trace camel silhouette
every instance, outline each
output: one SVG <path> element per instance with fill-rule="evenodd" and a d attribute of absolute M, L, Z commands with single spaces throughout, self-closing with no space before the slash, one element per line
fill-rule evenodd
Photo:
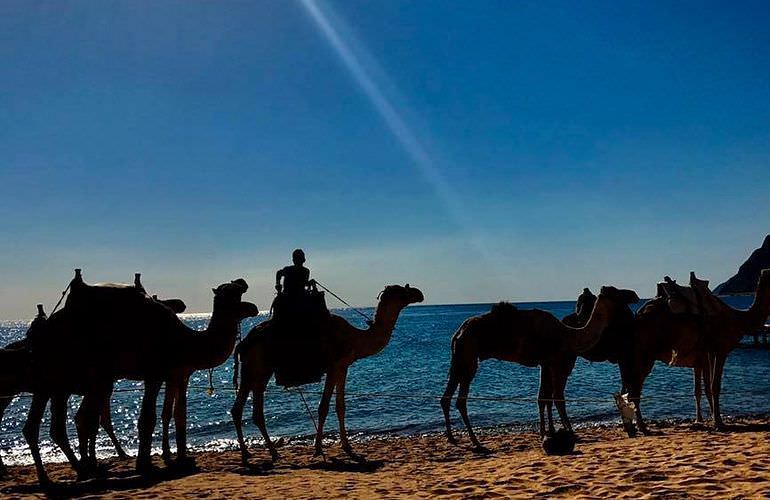
<path fill-rule="evenodd" d="M 770 270 L 763 270 L 759 278 L 753 303 L 748 310 L 734 309 L 715 296 L 704 297 L 717 305 L 716 313 L 702 316 L 697 314 L 672 312 L 665 299 L 659 297 L 645 304 L 637 314 L 637 343 L 636 350 L 638 358 L 637 378 L 632 385 L 629 399 L 633 399 L 637 407 L 637 422 L 642 420 L 638 399 L 645 379 L 649 374 L 656 359 L 673 366 L 693 368 L 694 377 L 694 392 L 696 408 L 696 420 L 702 421 L 701 404 L 701 389 L 703 385 L 711 409 L 715 427 L 721 430 L 724 426 L 720 409 L 721 385 L 724 365 L 728 355 L 738 344 L 742 337 L 761 328 L 770 313 Z"/>
<path fill-rule="evenodd" d="M 42 304 L 38 304 L 38 315 L 32 322 L 25 338 L 11 343 L 0 349 L 0 395 L 0 422 L 6 410 L 16 396 L 24 392 L 31 392 L 28 370 L 31 362 L 30 341 L 29 337 L 37 334 L 47 319 Z M 110 438 L 119 458 L 124 459 L 129 458 L 113 430 L 109 400 L 100 413 L 100 424 Z M 0 478 L 6 474 L 7 470 L 0 457 Z"/>
<path fill-rule="evenodd" d="M 315 440 L 315 455 L 321 455 L 323 430 L 332 394 L 336 391 L 336 411 L 339 422 L 341 448 L 352 458 L 357 458 L 350 445 L 345 426 L 345 388 L 348 369 L 355 361 L 380 353 L 389 342 L 400 312 L 410 304 L 422 302 L 424 298 L 421 290 L 407 286 L 393 285 L 387 286 L 380 294 L 373 321 L 367 330 L 362 330 L 354 327 L 341 317 L 334 315 L 330 316 L 326 325 L 320 331 L 322 346 L 320 353 L 322 370 L 326 375 L 323 393 L 318 410 L 318 427 Z M 264 393 L 267 385 L 277 368 L 276 361 L 285 355 L 286 343 L 280 341 L 279 335 L 287 335 L 272 319 L 253 328 L 236 349 L 236 358 L 241 364 L 240 372 L 241 381 L 231 413 L 235 426 L 243 463 L 247 464 L 250 457 L 243 438 L 242 423 L 243 407 L 250 393 L 253 398 L 253 419 L 262 434 L 273 461 L 278 460 L 278 453 L 267 432 L 264 415 Z"/>
<path fill-rule="evenodd" d="M 583 353 L 591 349 L 599 342 L 604 330 L 618 315 L 618 308 L 615 303 L 621 297 L 635 293 L 604 287 L 599 295 L 587 324 L 579 329 L 567 326 L 550 313 L 540 310 L 520 310 L 511 304 L 503 302 L 493 306 L 490 312 L 467 319 L 452 336 L 451 347 L 451 361 L 447 386 L 441 401 L 445 422 L 447 439 L 452 443 L 457 443 L 452 432 L 449 414 L 451 401 L 459 385 L 459 392 L 456 404 L 476 451 L 486 451 L 473 431 L 467 412 L 467 401 L 470 385 L 477 371 L 479 361 L 492 358 L 519 363 L 526 366 L 541 366 L 541 380 L 548 379 L 550 383 L 540 387 L 538 399 L 540 414 L 540 434 L 546 435 L 544 411 L 548 400 L 555 402 L 563 426 L 568 432 L 572 430 L 566 411 L 564 392 L 567 380 L 574 366 L 576 354 Z"/>
<path fill-rule="evenodd" d="M 99 413 L 111 393 L 114 381 L 123 378 L 144 381 L 145 386 L 139 423 L 139 446 L 136 467 L 141 474 L 152 470 L 150 453 L 153 430 L 156 422 L 156 403 L 159 390 L 164 382 L 179 389 L 175 406 L 175 421 L 177 432 L 177 460 L 186 464 L 186 390 L 189 374 L 194 370 L 217 366 L 228 358 L 234 346 L 240 321 L 258 313 L 257 306 L 240 299 L 249 287 L 241 278 L 214 288 L 214 309 L 207 329 L 199 332 L 187 327 L 169 307 L 153 299 L 133 286 L 111 284 L 91 286 L 84 283 L 81 274 L 77 273 L 70 285 L 71 292 L 63 308 L 49 317 L 41 336 L 37 335 L 32 348 L 31 379 L 33 398 L 24 428 L 24 434 L 34 458 L 39 481 L 44 484 L 49 482 L 40 455 L 38 441 L 40 423 L 47 401 L 51 400 L 51 431 L 53 440 L 69 457 L 72 453 L 66 434 L 66 404 L 70 394 L 83 394 L 86 402 L 81 421 L 83 435 L 93 438 L 98 430 Z"/>

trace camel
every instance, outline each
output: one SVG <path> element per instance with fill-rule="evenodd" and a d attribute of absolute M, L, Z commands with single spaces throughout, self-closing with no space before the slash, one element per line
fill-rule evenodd
<path fill-rule="evenodd" d="M 680 317 L 678 324 L 681 325 L 678 332 L 671 332 L 668 327 L 658 325 L 654 328 L 641 328 L 646 332 L 640 336 L 638 327 L 645 322 L 639 321 L 629 307 L 625 306 L 623 313 L 619 315 L 618 320 L 608 327 L 598 345 L 581 356 L 592 362 L 605 361 L 618 364 L 622 383 L 621 394 L 628 393 L 630 402 L 634 403 L 639 430 L 644 434 L 650 434 L 640 410 L 641 385 L 651 370 L 656 359 L 668 364 L 672 362 L 672 353 L 675 347 L 682 344 L 682 339 L 686 339 L 694 348 L 693 340 L 698 338 L 696 317 L 692 315 Z M 677 356 L 676 365 L 693 368 L 695 381 L 696 421 L 703 421 L 700 409 L 701 380 L 705 377 L 704 370 L 707 360 L 705 353 L 692 352 L 686 356 Z M 589 316 L 585 308 L 562 319 L 564 323 L 573 327 L 583 327 Z M 632 423 L 624 427 L 629 436 L 634 436 L 637 430 Z M 658 304 L 661 299 L 644 304 L 649 309 L 651 304 Z M 551 408 L 549 403 L 549 423 L 551 419 Z M 642 383 L 637 382 L 641 372 Z M 706 386 L 707 394 L 710 394 L 710 387 Z M 546 379 L 540 383 L 547 383 Z M 649 331 L 658 328 L 655 332 Z"/>
<path fill-rule="evenodd" d="M 637 312 L 635 320 L 636 331 L 634 352 L 635 358 L 633 375 L 628 382 L 629 399 L 635 403 L 637 422 L 641 428 L 646 429 L 641 415 L 640 398 L 642 387 L 656 360 L 675 366 L 693 368 L 694 392 L 696 408 L 696 421 L 702 422 L 701 401 L 701 385 L 705 390 L 716 429 L 724 428 L 719 407 L 719 397 L 723 367 L 728 354 L 735 348 L 743 336 L 761 327 L 770 312 L 770 269 L 761 273 L 754 302 L 748 310 L 735 310 L 716 297 L 707 297 L 719 307 L 715 314 L 702 316 L 692 313 L 673 313 L 664 298 L 659 297 L 648 302 Z"/>
<path fill-rule="evenodd" d="M 34 342 L 31 375 L 33 397 L 24 431 L 34 459 L 39 480 L 43 485 L 49 482 L 40 457 L 38 442 L 39 427 L 47 401 L 51 399 L 51 429 L 53 441 L 69 456 L 72 452 L 66 436 L 66 403 L 70 394 L 83 394 L 90 402 L 81 421 L 84 435 L 94 436 L 98 427 L 99 411 L 111 392 L 114 381 L 121 378 L 145 381 L 145 386 L 139 423 L 139 446 L 136 467 L 141 474 L 153 471 L 150 455 L 152 436 L 156 421 L 156 405 L 158 393 L 163 382 L 179 389 L 174 413 L 177 432 L 177 460 L 186 464 L 186 390 L 189 373 L 193 370 L 217 366 L 228 358 L 234 346 L 240 321 L 259 313 L 256 306 L 240 299 L 249 286 L 241 278 L 214 288 L 214 309 L 207 329 L 200 332 L 188 328 L 170 308 L 146 295 L 132 286 L 120 285 L 88 286 L 78 272 L 70 287 L 71 293 L 63 309 L 51 315 L 40 338 Z"/>
<path fill-rule="evenodd" d="M 602 292 L 614 299 L 609 302 L 610 306 L 616 309 L 610 322 L 596 345 L 587 351 L 580 353 L 581 357 L 593 362 L 609 362 L 618 365 L 622 383 L 621 394 L 626 392 L 626 380 L 632 377 L 634 366 L 634 314 L 629 306 L 641 300 L 633 290 L 616 289 L 615 287 L 604 287 Z M 589 319 L 596 297 L 586 288 L 578 301 L 575 312 L 568 315 L 562 319 L 563 323 L 571 327 L 578 328 L 584 326 Z M 552 401 L 545 401 L 548 414 L 549 434 L 554 434 L 552 411 Z M 546 387 L 545 393 L 550 392 L 550 378 L 541 371 L 540 388 Z M 635 435 L 636 428 L 626 427 L 626 432 L 631 436 Z"/>
<path fill-rule="evenodd" d="M 81 461 L 87 460 L 91 471 L 96 467 L 95 436 L 85 436 L 87 424 L 83 420 L 87 418 L 86 410 L 91 404 L 86 397 L 86 402 L 81 402 L 81 406 L 75 417 L 76 427 L 78 433 Z M 100 424 L 105 428 L 116 447 L 119 458 L 125 459 L 129 456 L 122 450 L 112 428 L 109 402 L 110 398 L 106 397 L 105 404 L 100 416 Z M 167 408 L 173 410 L 175 393 L 167 388 L 164 396 L 163 427 L 163 445 L 164 453 L 169 450 L 168 429 L 171 414 L 166 414 Z M 180 299 L 159 299 L 157 295 L 152 295 L 152 299 L 168 307 L 176 314 L 182 314 L 186 309 L 186 304 Z M 134 273 L 134 288 L 143 294 L 147 293 L 141 281 L 141 273 Z M 170 460 L 170 451 L 163 457 L 167 464 Z"/>
<path fill-rule="evenodd" d="M 407 286 L 393 285 L 387 286 L 380 294 L 373 321 L 366 330 L 355 328 L 340 316 L 331 315 L 321 337 L 323 348 L 319 353 L 326 378 L 322 396 L 318 410 L 318 425 L 315 441 L 315 456 L 321 455 L 323 430 L 332 394 L 336 389 L 336 409 L 339 425 L 341 447 L 352 459 L 360 458 L 353 451 L 349 442 L 345 426 L 345 391 L 348 369 L 355 361 L 375 355 L 384 349 L 389 342 L 400 312 L 410 304 L 422 302 L 424 298 L 421 290 Z M 250 393 L 253 397 L 253 419 L 262 434 L 273 461 L 278 460 L 278 453 L 267 432 L 264 415 L 264 393 L 267 385 L 276 370 L 276 359 L 280 357 L 286 344 L 279 341 L 279 335 L 291 335 L 300 333 L 283 332 L 275 321 L 271 319 L 254 327 L 236 349 L 236 361 L 241 363 L 241 381 L 231 413 L 235 426 L 243 463 L 247 465 L 250 454 L 245 445 L 242 428 L 243 407 Z"/>
<path fill-rule="evenodd" d="M 708 363 L 705 375 L 710 376 L 710 380 L 706 379 L 707 393 L 710 384 L 710 400 L 714 424 L 717 429 L 723 429 L 724 425 L 720 409 L 720 400 L 723 371 L 726 360 L 730 352 L 736 347 L 743 337 L 756 331 L 763 327 L 770 313 L 770 269 L 765 269 L 760 274 L 754 300 L 749 309 L 745 310 L 734 309 L 718 298 L 720 308 L 717 314 L 705 317 L 705 341 L 708 354 Z"/>
<path fill-rule="evenodd" d="M 574 366 L 576 354 L 587 352 L 599 342 L 605 329 L 617 316 L 617 307 L 613 304 L 621 296 L 627 301 L 635 293 L 603 287 L 585 327 L 577 328 L 567 326 L 550 313 L 540 310 L 520 310 L 511 304 L 502 302 L 493 306 L 490 312 L 470 318 L 463 323 L 451 338 L 451 361 L 447 386 L 441 401 L 446 428 L 446 436 L 450 443 L 457 444 L 452 432 L 449 414 L 451 401 L 459 385 L 459 392 L 456 403 L 475 450 L 481 452 L 486 451 L 474 433 L 467 412 L 467 402 L 470 385 L 478 368 L 479 361 L 491 358 L 520 363 L 525 366 L 541 366 L 541 380 L 548 378 L 551 384 L 541 386 L 538 397 L 541 436 L 545 436 L 545 408 L 548 400 L 554 401 L 563 426 L 568 431 L 573 431 L 566 412 L 564 392 L 567 380 Z"/>
<path fill-rule="evenodd" d="M 0 422 L 6 409 L 17 395 L 31 390 L 27 380 L 28 375 L 27 371 L 31 360 L 31 354 L 29 350 L 29 339 L 25 338 L 11 343 L 0 349 L 0 357 L 3 361 L 0 365 L 1 369 L 0 378 Z M 101 412 L 99 423 L 108 435 L 120 459 L 128 459 L 127 455 L 116 435 L 112 423 L 109 400 Z M 35 335 L 34 330 L 42 328 L 42 324 L 47 318 L 40 303 L 37 316 L 30 327 L 28 334 Z M 0 478 L 6 474 L 7 470 L 0 457 Z"/>

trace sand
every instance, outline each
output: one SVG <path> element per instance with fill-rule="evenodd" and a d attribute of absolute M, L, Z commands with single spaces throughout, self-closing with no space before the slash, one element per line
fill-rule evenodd
<path fill-rule="evenodd" d="M 718 432 L 690 424 L 653 424 L 654 436 L 627 438 L 618 426 L 580 429 L 577 454 L 560 457 L 544 456 L 536 434 L 497 430 L 483 431 L 482 439 L 492 452 L 482 456 L 471 451 L 466 435 L 460 434 L 460 446 L 450 446 L 440 434 L 416 438 L 375 439 L 357 444 L 356 449 L 369 460 L 361 465 L 346 459 L 334 443 L 327 448 L 328 462 L 313 458 L 309 445 L 281 447 L 282 460 L 274 467 L 266 466 L 267 453 L 262 448 L 253 449 L 252 468 L 242 466 L 237 451 L 196 454 L 197 472 L 161 470 L 153 479 L 141 479 L 131 473 L 132 461 L 107 460 L 108 477 L 76 484 L 72 470 L 65 464 L 48 464 L 51 477 L 59 483 L 52 493 L 67 496 L 119 498 L 218 498 L 439 497 L 566 497 L 575 498 L 618 497 L 639 498 L 770 497 L 770 418 L 732 419 L 727 432 Z M 0 491 L 4 498 L 46 496 L 36 484 L 33 467 L 10 467 L 9 477 L 0 482 Z"/>

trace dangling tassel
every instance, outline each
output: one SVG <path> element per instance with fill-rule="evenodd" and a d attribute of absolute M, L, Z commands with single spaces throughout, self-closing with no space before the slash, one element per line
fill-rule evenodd
<path fill-rule="evenodd" d="M 213 379 L 213 368 L 209 368 L 209 387 L 207 392 L 209 396 L 213 396 L 215 391 L 214 392 Z"/>

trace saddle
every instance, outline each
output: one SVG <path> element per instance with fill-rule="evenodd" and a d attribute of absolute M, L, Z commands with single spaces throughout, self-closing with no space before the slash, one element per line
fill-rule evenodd
<path fill-rule="evenodd" d="M 673 314 L 693 314 L 703 316 L 709 316 L 717 314 L 721 309 L 721 304 L 718 298 L 715 297 L 708 287 L 710 281 L 698 279 L 692 271 L 690 274 L 690 286 L 683 286 L 678 284 L 668 276 L 664 277 L 664 281 L 657 283 L 657 296 L 664 299 L 667 306 Z"/>
<path fill-rule="evenodd" d="M 271 305 L 272 317 L 275 321 L 300 325 L 310 322 L 328 317 L 329 313 L 325 300 L 325 296 L 324 292 L 312 291 L 306 294 L 296 295 L 278 294 Z"/>
<path fill-rule="evenodd" d="M 271 320 L 276 323 L 277 343 L 281 346 L 277 350 L 275 374 L 276 384 L 286 387 L 291 387 L 318 382 L 322 379 L 326 369 L 326 358 L 325 351 L 329 346 L 328 330 L 331 316 L 326 305 L 324 292 L 312 291 L 311 293 L 297 296 L 279 294 L 273 302 L 273 316 Z"/>
<path fill-rule="evenodd" d="M 71 310 L 103 307 L 109 304 L 122 303 L 133 306 L 144 303 L 156 303 L 164 306 L 176 314 L 186 311 L 186 305 L 182 299 L 159 299 L 157 295 L 150 296 L 142 285 L 140 273 L 135 273 L 134 285 L 109 283 L 102 283 L 91 285 L 85 283 L 80 269 L 75 269 L 75 276 L 70 284 L 70 294 L 65 302 L 65 307 Z"/>

